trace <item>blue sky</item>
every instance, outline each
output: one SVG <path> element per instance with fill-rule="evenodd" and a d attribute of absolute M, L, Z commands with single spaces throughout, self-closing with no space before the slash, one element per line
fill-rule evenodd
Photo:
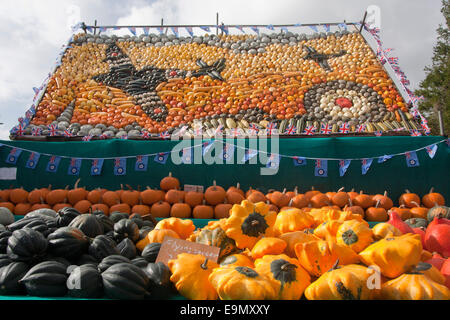
<path fill-rule="evenodd" d="M 0 122 L 4 123 L 0 128 L 0 139 L 8 139 L 10 129 L 31 105 L 34 94 L 32 88 L 40 85 L 48 72 L 52 70 L 56 58 L 61 47 L 70 36 L 70 26 L 76 19 L 92 25 L 96 19 L 99 25 L 159 24 L 164 17 L 164 24 L 215 24 L 217 11 L 221 22 L 228 24 L 275 24 L 314 23 L 350 21 L 360 21 L 368 5 L 378 5 L 381 11 L 381 38 L 385 47 L 395 49 L 390 56 L 398 56 L 400 65 L 411 82 L 411 89 L 417 88 L 419 82 L 425 78 L 424 67 L 430 64 L 436 37 L 436 29 L 444 20 L 440 12 L 441 0 L 323 0 L 319 1 L 301 0 L 278 0 L 274 1 L 240 0 L 219 1 L 215 0 L 178 0 L 154 1 L 134 0 L 128 1 L 108 0 L 44 0 L 40 1 L 26 0 L 0 1 L 0 42 L 2 46 L 0 53 Z"/>

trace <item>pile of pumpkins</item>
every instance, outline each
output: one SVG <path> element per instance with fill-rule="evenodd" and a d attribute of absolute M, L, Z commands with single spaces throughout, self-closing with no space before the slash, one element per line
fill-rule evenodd
<path fill-rule="evenodd" d="M 210 221 L 204 228 L 196 228 L 192 220 L 172 217 L 157 221 L 150 215 L 129 214 L 116 211 L 107 216 L 100 211 L 82 214 L 73 208 L 63 208 L 56 212 L 51 209 L 37 209 L 16 222 L 12 213 L 0 212 L 0 295 L 25 295 L 47 297 L 69 296 L 79 298 L 145 299 L 168 299 L 177 294 L 191 300 L 338 300 L 373 299 L 406 300 L 450 300 L 450 286 L 450 221 L 438 214 L 429 225 L 424 239 L 435 247 L 423 246 L 420 235 L 409 232 L 407 224 L 392 210 L 388 222 L 379 223 L 371 229 L 361 215 L 332 208 L 311 208 L 309 212 L 296 208 L 286 208 L 276 213 L 268 203 L 244 201 L 233 205 L 228 217 Z M 166 263 L 156 262 L 162 244 L 167 236 L 221 248 L 216 262 L 200 254 L 181 253 Z"/>
<path fill-rule="evenodd" d="M 271 189 L 267 192 L 263 192 L 251 187 L 247 190 L 242 189 L 239 184 L 227 188 L 217 185 L 215 181 L 202 192 L 182 190 L 180 180 L 170 173 L 160 180 L 160 189 L 147 187 L 143 190 L 135 189 L 128 185 L 123 186 L 118 190 L 109 190 L 102 188 L 88 190 L 83 187 L 79 187 L 80 179 L 77 180 L 72 189 L 53 189 L 49 186 L 28 191 L 21 188 L 17 188 L 0 190 L 0 207 L 6 207 L 16 215 L 26 215 L 28 212 L 43 208 L 58 211 L 65 207 L 72 207 L 81 213 L 87 213 L 98 210 L 107 215 L 115 211 L 144 215 L 149 214 L 156 218 L 165 218 L 169 217 L 203 219 L 216 219 L 227 218 L 231 209 L 234 204 L 239 204 L 246 199 L 254 203 L 261 202 L 269 204 L 272 211 L 278 212 L 286 208 L 298 208 L 307 212 L 313 208 L 330 208 L 347 211 L 358 214 L 367 221 L 376 222 L 384 222 L 388 220 L 388 214 L 389 210 L 395 210 L 401 219 L 417 226 L 426 226 L 425 221 L 430 220 L 439 213 L 443 213 L 446 218 L 450 218 L 450 210 L 445 205 L 445 199 L 442 194 L 435 192 L 433 188 L 426 194 L 421 197 L 407 190 L 399 197 L 397 207 L 385 191 L 383 194 L 369 194 L 352 190 L 347 192 L 342 188 L 336 191 L 322 192 L 313 188 L 300 194 L 297 187 L 290 191 L 279 191 Z"/>

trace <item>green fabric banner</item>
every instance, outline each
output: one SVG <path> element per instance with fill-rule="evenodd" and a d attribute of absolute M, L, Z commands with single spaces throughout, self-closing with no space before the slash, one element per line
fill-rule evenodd
<path fill-rule="evenodd" d="M 443 141 L 446 137 L 434 136 L 408 137 L 373 137 L 290 138 L 279 139 L 279 147 L 274 146 L 275 140 L 242 139 L 226 140 L 238 146 L 233 153 L 235 161 L 242 159 L 245 149 L 257 149 L 267 143 L 267 153 L 261 152 L 251 160 L 257 163 L 233 164 L 208 164 L 201 157 L 201 140 L 192 140 L 191 146 L 197 145 L 194 152 L 194 159 L 204 163 L 194 164 L 174 164 L 170 154 L 165 165 L 154 161 L 155 154 L 162 152 L 170 152 L 175 147 L 181 152 L 180 141 L 154 141 L 112 140 L 81 142 L 56 142 L 0 141 L 0 167 L 17 167 L 17 180 L 0 180 L 0 187 L 22 186 L 27 190 L 51 184 L 53 188 L 63 188 L 67 185 L 72 187 L 77 179 L 81 178 L 80 186 L 84 186 L 89 189 L 100 187 L 114 190 L 120 188 L 120 184 L 129 185 L 134 188 L 159 187 L 159 181 L 170 172 L 180 180 L 181 184 L 201 185 L 207 187 L 213 184 L 213 180 L 226 188 L 239 182 L 242 188 L 258 188 L 263 191 L 286 188 L 291 191 L 296 185 L 301 193 L 313 188 L 324 192 L 336 190 L 343 186 L 348 192 L 351 188 L 373 194 L 386 191 L 395 201 L 405 188 L 420 195 L 427 193 L 432 186 L 450 201 L 450 148 Z M 282 155 L 276 175 L 262 175 L 261 170 L 272 152 Z M 315 158 L 328 160 L 328 177 L 315 177 Z M 127 157 L 126 168 L 126 175 L 114 175 L 114 158 Z M 79 176 L 69 175 L 68 170 L 71 158 L 83 157 Z M 63 156 L 56 173 L 45 171 L 51 155 Z M 91 175 L 92 158 L 106 158 L 100 175 Z M 147 171 L 135 171 L 136 157 L 140 155 L 149 155 Z M 405 152 L 416 150 L 420 166 L 407 167 Z M 23 150 L 15 165 L 4 162 L 13 147 Z M 38 165 L 33 169 L 26 168 L 26 164 L 32 150 L 41 154 Z M 343 178 L 339 174 L 339 159 L 353 159 Z M 373 158 L 372 166 L 364 176 L 361 171 L 361 162 L 362 158 Z M 423 148 L 438 142 L 435 156 L 432 160 Z M 294 166 L 293 156 L 306 157 L 306 165 Z M 384 155 L 395 155 L 384 163 L 378 163 L 378 158 Z M 216 151 L 216 157 L 222 156 Z"/>

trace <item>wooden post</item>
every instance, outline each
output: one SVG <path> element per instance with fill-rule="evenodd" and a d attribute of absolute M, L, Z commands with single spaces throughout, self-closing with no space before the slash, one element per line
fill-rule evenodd
<path fill-rule="evenodd" d="M 439 107 L 438 112 L 438 118 L 440 134 L 441 136 L 445 136 L 445 129 L 443 120 L 442 111 Z"/>

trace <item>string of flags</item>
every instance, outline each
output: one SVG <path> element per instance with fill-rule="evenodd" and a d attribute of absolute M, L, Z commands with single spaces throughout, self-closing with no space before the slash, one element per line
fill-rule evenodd
<path fill-rule="evenodd" d="M 314 172 L 317 177 L 328 177 L 329 162 L 337 161 L 340 177 L 344 176 L 352 162 L 359 162 L 361 166 L 361 174 L 366 175 L 375 160 L 379 164 L 383 163 L 396 156 L 405 156 L 406 167 L 420 167 L 418 152 L 424 150 L 431 160 L 435 157 L 439 144 L 444 143 L 450 149 L 450 137 L 417 149 L 394 154 L 376 156 L 369 158 L 340 159 L 334 158 L 316 158 L 297 155 L 293 156 L 267 152 L 245 147 L 219 139 L 202 141 L 201 143 L 181 149 L 181 164 L 194 164 L 194 150 L 201 147 L 201 152 L 204 157 L 214 146 L 215 152 L 219 151 L 217 157 L 227 164 L 234 163 L 234 155 L 238 164 L 257 164 L 257 155 L 265 156 L 267 160 L 265 166 L 269 168 L 278 168 L 282 158 L 292 159 L 294 167 L 305 166 L 308 161 L 314 161 Z M 169 151 L 130 156 L 97 158 L 90 158 L 63 156 L 43 153 L 16 147 L 2 143 L 0 147 L 10 147 L 9 153 L 3 161 L 9 164 L 16 165 L 21 155 L 28 153 L 25 165 L 27 169 L 35 169 L 44 156 L 48 157 L 47 163 L 45 167 L 47 172 L 53 173 L 57 172 L 62 159 L 70 159 L 67 174 L 78 176 L 83 163 L 89 163 L 91 176 L 100 176 L 105 161 L 109 160 L 113 161 L 114 175 L 127 175 L 127 161 L 134 161 L 134 171 L 148 171 L 150 158 L 157 163 L 165 165 L 170 155 L 177 151 Z M 243 157 L 238 159 L 239 155 Z"/>
<path fill-rule="evenodd" d="M 380 29 L 375 27 L 376 28 L 369 28 L 368 24 L 364 24 L 364 28 L 373 38 L 377 44 L 376 54 L 379 60 L 382 65 L 389 65 L 396 75 L 400 82 L 401 86 L 404 91 L 408 96 L 410 102 L 413 106 L 411 112 L 414 117 L 419 118 L 421 122 L 421 126 L 425 134 L 426 135 L 430 135 L 431 131 L 428 125 L 428 122 L 424 116 L 420 113 L 418 105 L 424 98 L 423 96 L 416 96 L 409 88 L 410 82 L 405 73 L 401 69 L 399 65 L 399 57 L 389 57 L 389 54 L 394 50 L 391 48 L 384 49 L 383 46 L 380 35 Z"/>

